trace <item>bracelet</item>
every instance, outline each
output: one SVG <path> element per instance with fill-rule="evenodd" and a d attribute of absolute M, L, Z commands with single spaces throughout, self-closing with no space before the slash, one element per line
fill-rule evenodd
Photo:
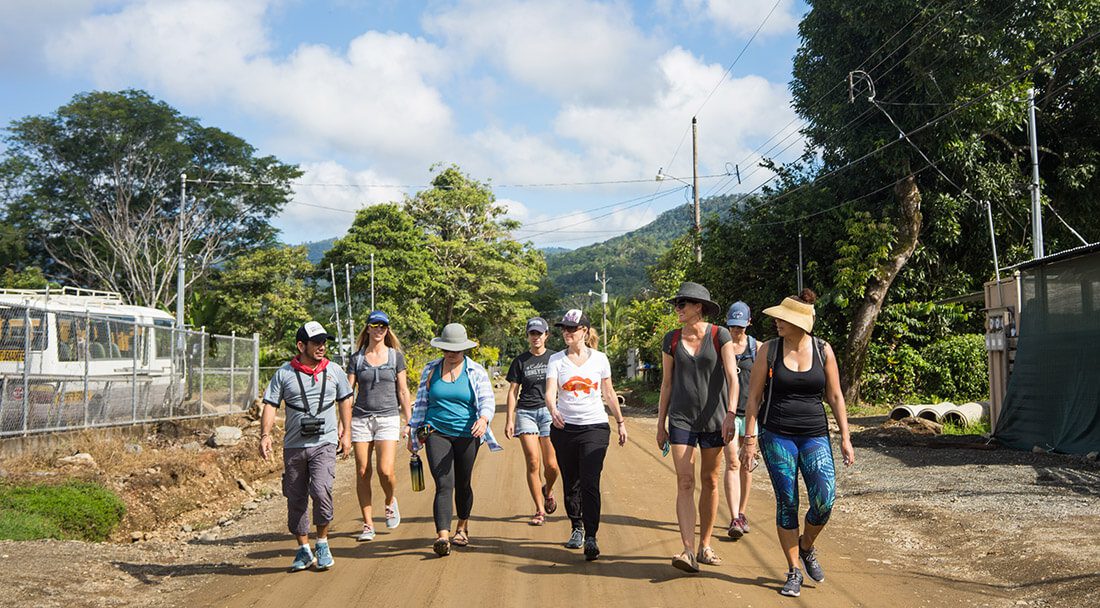
<path fill-rule="evenodd" d="M 260 436 L 261 441 L 264 438 L 270 438 L 273 436 L 269 433 L 262 433 Z"/>
<path fill-rule="evenodd" d="M 743 435 L 744 440 L 745 439 L 753 439 L 757 437 L 757 435 L 755 434 L 747 434 Z"/>
<path fill-rule="evenodd" d="M 625 419 L 621 420 L 616 420 L 617 424 L 625 424 Z"/>

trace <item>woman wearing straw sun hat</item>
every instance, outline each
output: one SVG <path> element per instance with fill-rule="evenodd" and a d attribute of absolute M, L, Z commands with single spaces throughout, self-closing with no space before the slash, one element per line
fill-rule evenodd
<path fill-rule="evenodd" d="M 720 307 L 710 299 L 710 293 L 703 285 L 683 281 L 677 294 L 667 301 L 674 306 L 681 327 L 665 334 L 662 345 L 662 373 L 656 438 L 659 449 L 670 446 L 677 478 L 676 511 L 684 550 L 672 559 L 672 566 L 689 573 L 699 572 L 698 564 L 717 565 L 722 562 L 710 545 L 718 504 L 717 484 L 724 442 L 722 429 L 728 408 L 737 406 L 739 386 L 736 377 L 736 364 L 729 331 L 724 327 L 708 323 L 707 318 L 720 314 Z M 699 447 L 701 491 L 697 507 L 695 499 L 695 448 Z M 699 517 L 699 550 L 695 552 L 696 509 Z"/>
<path fill-rule="evenodd" d="M 501 450 L 488 427 L 496 408 L 492 384 L 485 369 L 466 355 L 466 351 L 476 347 L 477 343 L 468 339 L 465 327 L 457 322 L 444 327 L 439 337 L 433 338 L 430 345 L 443 351 L 443 356 L 426 364 L 420 380 L 409 426 L 414 432 L 408 438 L 408 451 L 415 453 L 423 443 L 426 448 L 429 468 L 436 485 L 433 513 L 437 534 L 433 549 L 440 557 L 450 555 L 451 545 L 464 546 L 469 544 L 468 522 L 473 504 L 471 482 L 473 465 L 481 443 L 487 443 L 492 451 Z M 458 518 L 455 533 L 450 535 L 452 496 Z"/>
<path fill-rule="evenodd" d="M 841 434 L 841 449 L 845 465 L 854 464 L 855 456 L 850 439 L 845 406 L 834 352 L 827 343 L 811 335 L 814 324 L 816 294 L 805 288 L 800 295 L 786 298 L 778 305 L 762 311 L 774 319 L 779 337 L 761 345 L 753 368 L 746 410 L 746 429 L 753 429 L 760 418 L 759 445 L 776 495 L 778 536 L 788 564 L 787 580 L 780 592 L 785 596 L 800 596 L 803 579 L 801 564 L 810 578 L 819 583 L 824 581 L 824 572 L 817 559 L 815 541 L 829 519 L 835 496 L 835 470 L 827 419 L 822 403 L 823 398 L 829 402 Z M 800 470 L 803 476 L 810 504 L 802 534 L 799 529 L 797 476 Z M 746 432 L 741 466 L 751 463 L 757 451 L 757 436 Z M 727 438 L 736 432 L 735 423 L 728 417 L 723 429 Z"/>

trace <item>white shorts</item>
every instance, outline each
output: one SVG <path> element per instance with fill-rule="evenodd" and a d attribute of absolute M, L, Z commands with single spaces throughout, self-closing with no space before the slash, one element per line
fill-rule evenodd
<path fill-rule="evenodd" d="M 353 417 L 351 425 L 351 442 L 396 441 L 400 440 L 401 423 L 399 414 L 390 416 L 383 416 Z"/>

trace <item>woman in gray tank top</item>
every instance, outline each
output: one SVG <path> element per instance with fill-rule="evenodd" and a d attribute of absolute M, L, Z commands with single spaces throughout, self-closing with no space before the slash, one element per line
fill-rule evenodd
<path fill-rule="evenodd" d="M 376 469 L 385 497 L 385 516 L 387 528 L 396 528 L 400 523 L 400 512 L 394 491 L 396 485 L 395 464 L 398 442 L 407 438 L 407 429 L 401 422 L 401 413 L 407 421 L 411 415 L 411 397 L 407 381 L 406 365 L 400 342 L 391 330 L 389 317 L 383 311 L 372 311 L 358 338 L 357 350 L 352 356 L 347 369 L 349 383 L 356 388 L 356 398 L 353 406 L 351 428 L 352 441 L 357 467 L 357 494 L 363 517 L 363 528 L 356 540 L 367 541 L 374 539 L 371 480 L 372 456 L 377 459 Z"/>

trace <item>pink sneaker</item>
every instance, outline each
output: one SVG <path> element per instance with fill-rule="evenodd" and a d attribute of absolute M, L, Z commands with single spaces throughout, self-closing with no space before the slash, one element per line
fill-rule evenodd
<path fill-rule="evenodd" d="M 745 514 L 741 513 L 737 517 L 742 532 L 745 534 L 748 534 L 750 530 Z"/>

